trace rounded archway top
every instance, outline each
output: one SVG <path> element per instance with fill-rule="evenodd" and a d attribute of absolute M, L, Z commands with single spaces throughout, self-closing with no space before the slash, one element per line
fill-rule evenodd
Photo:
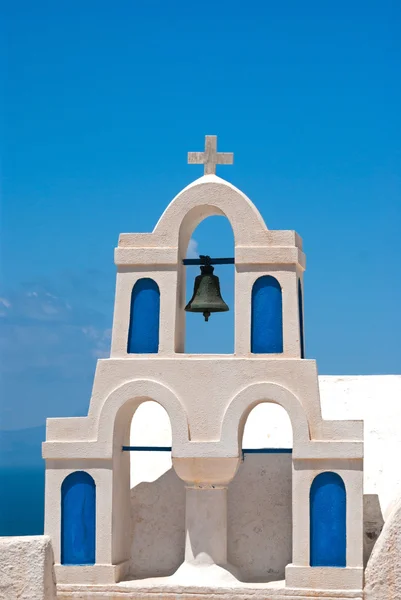
<path fill-rule="evenodd" d="M 233 230 L 236 246 L 256 246 L 265 244 L 267 228 L 262 217 L 256 207 L 246 195 L 229 182 L 213 174 L 209 174 L 201 177 L 184 188 L 171 202 L 162 215 L 155 228 L 153 233 L 162 239 L 168 245 L 173 245 L 178 236 L 183 239 L 188 238 L 199 223 L 207 217 L 217 215 L 227 217 Z"/>
<path fill-rule="evenodd" d="M 192 164 L 203 165 L 204 175 L 186 186 L 170 203 L 161 216 L 152 233 L 144 233 L 120 234 L 118 246 L 115 253 L 115 261 L 117 265 L 138 264 L 174 264 L 185 259 L 189 242 L 194 230 L 206 218 L 212 216 L 222 216 L 227 218 L 231 226 L 234 237 L 236 262 L 263 264 L 300 264 L 304 269 L 304 257 L 302 253 L 302 241 L 294 231 L 269 231 L 257 208 L 245 194 L 231 183 L 216 175 L 216 165 L 233 165 L 234 155 L 230 152 L 217 152 L 217 136 L 206 136 L 204 152 L 188 152 L 188 162 Z M 267 257 L 266 248 L 276 247 L 276 250 Z M 254 252 L 257 247 L 262 251 Z M 281 249 L 278 255 L 277 247 Z"/>

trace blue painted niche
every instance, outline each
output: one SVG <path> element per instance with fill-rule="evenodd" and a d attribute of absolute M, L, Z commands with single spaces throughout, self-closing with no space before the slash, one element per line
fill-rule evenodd
<path fill-rule="evenodd" d="M 310 492 L 310 566 L 346 567 L 346 492 L 344 482 L 338 474 L 331 472 L 325 472 L 318 475 L 313 481 Z"/>
<path fill-rule="evenodd" d="M 87 472 L 78 471 L 71 474 L 64 479 L 61 489 L 61 563 L 67 565 L 82 565 L 95 563 L 95 540 L 96 518 L 96 488 L 94 480 Z"/>
<path fill-rule="evenodd" d="M 283 330 L 282 307 L 282 292 L 279 282 L 273 276 L 262 276 L 255 281 L 252 291 L 251 341 L 251 353 L 283 353 Z"/>
<path fill-rule="evenodd" d="M 159 288 L 156 282 L 149 278 L 144 278 L 138 280 L 134 286 L 131 298 L 130 320 L 127 353 L 157 353 L 159 345 L 160 298 L 160 293 Z"/>

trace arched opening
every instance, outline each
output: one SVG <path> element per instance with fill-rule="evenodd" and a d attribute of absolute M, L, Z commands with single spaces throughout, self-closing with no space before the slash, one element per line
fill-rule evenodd
<path fill-rule="evenodd" d="M 323 472 L 314 478 L 310 492 L 310 567 L 346 567 L 346 492 L 343 480 L 336 472 Z"/>
<path fill-rule="evenodd" d="M 62 483 L 61 492 L 61 564 L 68 565 L 86 565 L 95 563 L 96 512 L 96 487 L 93 478 L 87 473 L 83 471 L 77 471 L 67 476 Z"/>
<path fill-rule="evenodd" d="M 285 568 L 292 560 L 292 453 L 293 437 L 290 419 L 284 408 L 277 404 L 262 401 L 249 412 L 243 431 L 242 440 L 243 460 L 234 479 L 229 487 L 228 498 L 228 546 L 229 560 L 238 566 L 246 581 L 250 582 L 283 580 L 285 576 Z"/>
<path fill-rule="evenodd" d="M 219 278 L 221 295 L 224 301 L 229 307 L 229 312 L 212 313 L 207 323 L 201 313 L 186 312 L 185 323 L 185 352 L 192 354 L 229 354 L 234 353 L 234 279 L 235 273 L 233 264 L 227 265 L 214 265 L 214 274 Z M 187 251 L 187 258 L 197 258 L 201 255 L 206 255 L 215 258 L 233 258 L 235 250 L 233 231 L 227 218 L 219 216 L 213 216 L 207 218 L 200 223 L 192 234 Z M 186 298 L 185 305 L 193 296 L 195 277 L 200 274 L 200 266 L 186 266 Z"/>
<path fill-rule="evenodd" d="M 267 402 L 262 402 L 254 407 L 249 414 L 245 424 L 242 442 L 242 449 L 274 449 L 288 451 L 292 450 L 293 442 L 293 438 L 291 422 L 286 410 L 278 404 Z"/>
<path fill-rule="evenodd" d="M 169 470 L 172 466 L 171 452 L 172 438 L 170 419 L 165 409 L 155 401 L 148 401 L 141 404 L 136 410 L 131 422 L 130 433 L 130 446 L 139 449 L 130 453 L 130 484 L 132 488 L 142 482 L 152 482 L 156 480 Z"/>
<path fill-rule="evenodd" d="M 251 329 L 251 353 L 283 353 L 283 328 L 282 305 L 282 293 L 280 284 L 274 277 L 267 275 L 258 278 L 255 282 L 252 289 L 252 306 Z"/>
<path fill-rule="evenodd" d="M 139 406 L 133 416 L 130 428 L 130 499 L 132 530 L 130 561 L 130 572 L 133 577 L 169 576 L 180 566 L 184 558 L 185 516 L 185 490 L 183 482 L 179 479 L 172 467 L 171 451 L 172 435 L 170 420 L 166 410 L 155 401 L 146 401 Z"/>
<path fill-rule="evenodd" d="M 137 281 L 133 287 L 131 299 L 130 320 L 127 348 L 127 353 L 157 353 L 159 345 L 160 298 L 160 293 L 159 288 L 156 282 L 149 278 L 142 278 Z"/>

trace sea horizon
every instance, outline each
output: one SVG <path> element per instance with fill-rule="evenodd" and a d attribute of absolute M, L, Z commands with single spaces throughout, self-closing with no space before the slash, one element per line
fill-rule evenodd
<path fill-rule="evenodd" d="M 43 464 L 31 465 L 0 466 L 0 536 L 42 535 L 44 531 L 44 497 L 45 465 L 43 460 Z"/>

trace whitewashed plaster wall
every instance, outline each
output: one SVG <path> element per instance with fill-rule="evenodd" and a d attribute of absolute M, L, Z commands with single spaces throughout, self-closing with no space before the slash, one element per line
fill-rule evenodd
<path fill-rule="evenodd" d="M 285 566 L 291 562 L 291 454 L 278 455 L 247 455 L 228 490 L 228 552 L 230 561 L 240 568 L 244 579 L 255 581 L 268 579 L 283 580 Z M 131 573 L 138 577 L 170 575 L 179 567 L 184 558 L 185 487 L 172 468 L 171 454 L 167 452 L 131 452 L 131 504 L 132 526 Z M 134 416 L 131 427 L 131 446 L 171 446 L 171 428 L 167 412 L 155 402 L 147 402 L 140 406 Z M 250 414 L 245 428 L 243 446 L 248 448 L 280 446 L 280 426 L 287 448 L 292 448 L 292 434 L 290 420 L 283 408 L 277 405 L 271 405 L 268 414 L 271 424 L 267 431 L 258 430 L 262 406 L 258 405 Z"/>
<path fill-rule="evenodd" d="M 53 565 L 53 553 L 50 538 L 46 536 L 22 536 L 18 537 L 0 537 L 0 600 L 56 600 L 56 586 Z"/>
<path fill-rule="evenodd" d="M 292 432 L 290 420 L 285 410 L 279 405 L 263 403 L 258 405 L 251 411 L 245 427 L 243 439 L 243 448 L 292 448 Z M 150 400 L 140 405 L 132 419 L 130 441 L 131 446 L 171 446 L 172 440 L 170 421 L 166 412 L 160 405 Z M 142 482 L 153 482 L 172 467 L 171 454 L 166 452 L 141 451 L 131 453 L 131 488 Z"/>
<path fill-rule="evenodd" d="M 364 493 L 364 552 L 366 561 L 395 499 L 401 494 L 401 468 L 398 463 L 401 452 L 401 375 L 385 376 L 319 376 L 323 419 L 364 419 L 365 440 Z M 284 579 L 284 566 L 291 561 L 291 454 L 247 454 L 228 490 L 228 550 L 230 561 L 240 567 L 245 579 Z M 133 529 L 131 559 L 131 572 L 137 576 L 162 575 L 171 574 L 182 563 L 184 551 L 185 492 L 183 483 L 172 470 L 170 452 L 132 452 L 131 457 L 131 500 Z M 292 448 L 292 431 L 288 416 L 281 406 L 266 403 L 258 405 L 250 414 L 244 431 L 243 448 Z M 147 402 L 138 408 L 131 425 L 131 445 L 142 446 L 150 445 L 171 446 L 171 431 L 167 412 L 154 402 Z"/>
<path fill-rule="evenodd" d="M 364 494 L 370 495 L 375 494 L 379 497 L 381 511 L 385 520 L 392 508 L 394 502 L 401 493 L 401 467 L 400 463 L 401 447 L 401 375 L 384 375 L 380 376 L 320 376 L 319 381 L 321 396 L 322 415 L 324 419 L 364 419 Z"/>
<path fill-rule="evenodd" d="M 401 466 L 399 457 L 401 452 L 401 375 L 376 375 L 371 376 L 319 376 L 322 414 L 324 419 L 355 420 L 364 419 L 364 494 L 378 494 L 382 513 L 385 519 L 395 498 L 401 494 Z M 249 416 L 243 439 L 243 448 L 271 447 L 292 448 L 292 432 L 288 416 L 280 406 L 266 403 L 257 406 Z M 132 423 L 131 438 L 131 445 L 152 445 L 167 446 L 171 445 L 171 433 L 168 417 L 164 410 L 154 403 L 149 402 L 140 406 Z M 171 458 L 164 453 L 141 453 L 141 460 L 137 461 L 137 453 L 131 464 L 131 482 L 132 486 L 141 481 L 153 481 L 171 466 Z"/>

